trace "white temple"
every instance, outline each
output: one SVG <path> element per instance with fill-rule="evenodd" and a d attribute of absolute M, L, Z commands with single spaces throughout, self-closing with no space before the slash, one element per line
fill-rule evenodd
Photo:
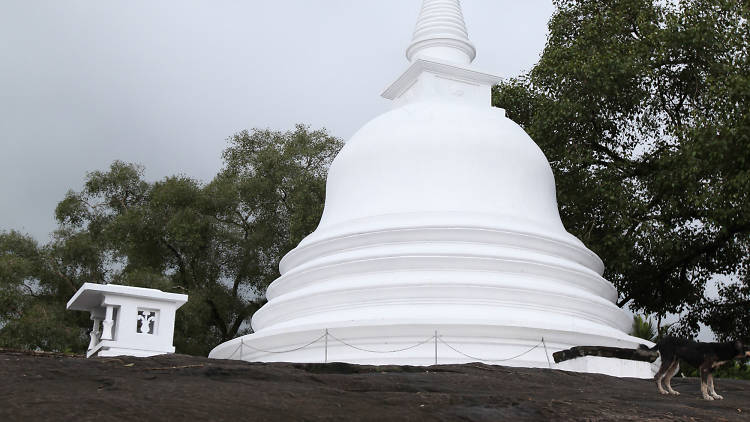
<path fill-rule="evenodd" d="M 603 262 L 564 228 L 559 217 L 553 173 L 542 151 L 518 125 L 505 117 L 504 110 L 491 107 L 491 88 L 500 78 L 471 67 L 477 51 L 468 36 L 459 0 L 424 0 L 413 40 L 406 52 L 411 65 L 382 95 L 393 102 L 393 109 L 369 122 L 352 137 L 333 162 L 328 176 L 325 209 L 318 229 L 285 256 L 280 265 L 281 275 L 267 290 L 268 303 L 252 317 L 253 334 L 221 344 L 211 352 L 210 357 L 263 361 L 319 362 L 343 361 L 352 363 L 429 365 L 482 361 L 510 366 L 545 367 L 637 377 L 652 377 L 650 363 L 590 357 L 554 364 L 551 353 L 579 345 L 634 347 L 645 341 L 627 335 L 633 318 L 614 304 L 618 292 L 603 276 Z"/>

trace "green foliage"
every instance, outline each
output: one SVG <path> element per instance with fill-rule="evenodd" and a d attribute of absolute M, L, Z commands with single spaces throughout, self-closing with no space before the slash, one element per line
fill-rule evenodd
<path fill-rule="evenodd" d="M 631 335 L 635 337 L 641 338 L 649 341 L 656 342 L 656 329 L 651 320 L 645 316 L 635 315 L 634 318 L 633 326 Z"/>
<path fill-rule="evenodd" d="M 528 75 L 498 85 L 493 92 L 493 103 L 501 107 L 534 138 L 550 160 L 556 177 L 561 216 L 567 228 L 601 256 L 607 266 L 606 276 L 621 291 L 619 305 L 650 314 L 685 313 L 681 326 L 683 334 L 696 334 L 699 322 L 708 323 L 720 337 L 750 337 L 747 311 L 750 307 L 750 189 L 750 29 L 748 23 L 750 5 L 734 0 L 697 0 L 673 1 L 641 0 L 556 0 L 557 11 L 550 22 L 548 43 L 539 62 Z M 731 277 L 733 282 L 723 288 L 719 299 L 705 298 L 705 285 L 716 276 Z"/>
<path fill-rule="evenodd" d="M 323 209 L 327 168 L 343 143 L 322 130 L 313 131 L 298 125 L 294 131 L 284 132 L 265 130 L 244 131 L 231 137 L 224 153 L 224 169 L 207 185 L 184 176 L 172 176 L 151 184 L 143 179 L 143 167 L 115 161 L 108 170 L 89 173 L 81 192 L 69 192 L 54 210 L 59 226 L 51 243 L 40 248 L 32 239 L 14 232 L 0 233 L 0 346 L 79 351 L 85 350 L 90 322 L 84 312 L 65 312 L 65 303 L 84 282 L 109 283 L 147 287 L 190 294 L 189 302 L 178 311 L 175 340 L 178 352 L 205 355 L 216 345 L 250 331 L 248 320 L 263 302 L 266 288 L 279 275 L 278 266 L 280 258 L 316 227 Z"/>
<path fill-rule="evenodd" d="M 713 374 L 717 378 L 735 379 L 746 380 L 750 380 L 750 364 L 746 361 L 737 360 L 726 364 L 714 370 Z M 699 370 L 683 361 L 680 364 L 680 373 L 686 377 L 700 377 Z"/>
<path fill-rule="evenodd" d="M 78 254 L 78 248 L 56 243 L 42 248 L 30 237 L 12 231 L 0 233 L 0 328 L 0 347 L 62 351 L 84 351 L 87 344 L 85 330 L 79 328 L 89 317 L 65 312 L 64 305 L 68 298 L 75 292 L 77 280 L 74 274 L 78 271 L 83 271 L 83 265 L 77 266 L 70 265 L 70 259 Z"/>

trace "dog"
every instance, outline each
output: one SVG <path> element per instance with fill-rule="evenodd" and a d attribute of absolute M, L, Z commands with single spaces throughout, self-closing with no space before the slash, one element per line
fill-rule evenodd
<path fill-rule="evenodd" d="M 661 366 L 655 377 L 656 384 L 660 393 L 665 394 L 679 395 L 680 393 L 672 389 L 671 380 L 678 371 L 680 359 L 699 369 L 701 379 L 701 392 L 704 400 L 722 400 L 722 396 L 715 392 L 713 378 L 713 370 L 726 363 L 736 359 L 750 358 L 750 345 L 745 345 L 740 341 L 721 343 L 704 343 L 670 336 L 666 336 L 659 341 L 655 347 L 651 348 L 642 345 L 641 348 L 652 350 L 658 349 L 661 359 Z M 661 385 L 664 380 L 667 390 Z"/>

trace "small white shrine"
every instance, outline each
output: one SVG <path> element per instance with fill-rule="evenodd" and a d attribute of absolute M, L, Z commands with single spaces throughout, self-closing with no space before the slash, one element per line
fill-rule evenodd
<path fill-rule="evenodd" d="M 67 303 L 67 310 L 86 311 L 90 313 L 93 323 L 87 357 L 98 356 L 130 356 L 145 357 L 162 354 L 174 353 L 173 340 L 176 310 L 189 300 L 187 295 L 163 292 L 159 290 L 118 285 L 108 285 L 85 283 Z"/>
<path fill-rule="evenodd" d="M 423 365 L 462 363 L 477 361 L 512 366 L 553 368 L 643 378 L 653 376 L 650 363 L 591 357 L 554 364 L 552 353 L 581 345 L 635 348 L 644 341 L 629 335 L 633 317 L 615 305 L 617 290 L 603 277 L 604 263 L 578 239 L 566 231 L 559 214 L 554 175 L 545 155 L 523 129 L 505 116 L 504 110 L 491 107 L 491 88 L 501 79 L 472 66 L 477 50 L 469 38 L 459 0 L 424 0 L 413 38 L 405 53 L 410 65 L 381 95 L 392 102 L 392 109 L 367 123 L 350 139 L 332 163 L 327 179 L 325 209 L 318 228 L 280 261 L 280 276 L 267 290 L 268 302 L 251 318 L 254 333 L 216 346 L 209 357 L 253 361 L 329 362 Z"/>

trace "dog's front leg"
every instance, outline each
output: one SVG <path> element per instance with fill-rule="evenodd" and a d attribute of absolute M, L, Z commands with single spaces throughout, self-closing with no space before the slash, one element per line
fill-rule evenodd
<path fill-rule="evenodd" d="M 669 394 L 662 386 L 662 381 L 668 371 L 671 364 L 670 362 L 667 362 L 663 359 L 659 370 L 655 376 L 655 379 L 659 392 L 664 395 Z"/>
<path fill-rule="evenodd" d="M 667 390 L 670 394 L 675 395 L 680 395 L 680 393 L 674 390 L 671 385 L 671 381 L 674 376 L 679 370 L 679 360 L 675 360 L 669 369 L 665 378 L 665 382 Z"/>
<path fill-rule="evenodd" d="M 720 395 L 715 392 L 713 374 L 709 372 L 708 377 L 708 391 L 711 397 L 718 400 L 722 400 L 723 396 Z"/>
<path fill-rule="evenodd" d="M 660 394 L 666 395 L 670 393 L 664 389 L 662 385 L 662 376 L 656 378 L 656 383 Z"/>
<path fill-rule="evenodd" d="M 715 399 L 708 393 L 708 378 L 710 374 L 710 369 L 702 366 L 699 368 L 701 377 L 701 391 L 703 399 L 711 401 Z"/>

